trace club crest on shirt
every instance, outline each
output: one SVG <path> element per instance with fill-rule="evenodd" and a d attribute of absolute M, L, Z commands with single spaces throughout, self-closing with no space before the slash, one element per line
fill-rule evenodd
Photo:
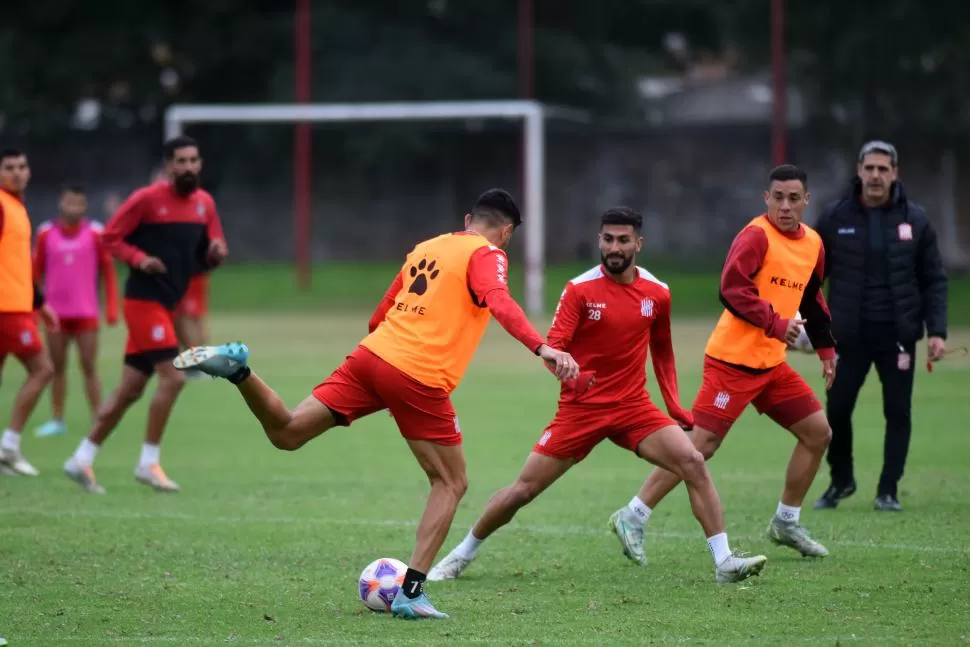
<path fill-rule="evenodd" d="M 204 218 L 206 214 L 206 208 L 204 203 L 198 202 L 196 208 L 196 213 L 200 218 Z"/>
<path fill-rule="evenodd" d="M 647 298 L 641 301 L 641 317 L 652 317 L 654 312 L 654 300 Z"/>

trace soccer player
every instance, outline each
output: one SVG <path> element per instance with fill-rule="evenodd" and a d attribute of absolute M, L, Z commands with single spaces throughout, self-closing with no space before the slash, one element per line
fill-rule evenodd
<path fill-rule="evenodd" d="M 727 255 L 720 282 L 720 296 L 725 309 L 707 343 L 701 387 L 692 409 L 695 425 L 692 435 L 693 445 L 708 459 L 714 454 L 735 421 L 749 404 L 795 435 L 797 443 L 790 460 L 781 499 L 766 532 L 774 544 L 789 546 L 806 556 L 824 556 L 829 553 L 800 523 L 800 510 L 832 435 L 824 411 L 809 384 L 785 362 L 786 344 L 795 341 L 802 323 L 821 361 L 827 389 L 835 376 L 835 357 L 830 315 L 821 289 L 824 267 L 824 252 L 819 235 L 801 222 L 809 197 L 806 172 L 789 164 L 772 169 L 764 197 L 768 212 L 752 220 L 735 238 Z M 627 508 L 616 513 L 645 524 L 654 508 L 683 479 L 673 471 L 655 469 Z M 643 554 L 643 531 L 627 536 L 625 554 Z M 807 320 L 794 318 L 799 311 Z"/>
<path fill-rule="evenodd" d="M 31 173 L 26 155 L 21 150 L 5 149 L 0 152 L 0 371 L 7 354 L 14 354 L 26 369 L 27 377 L 16 396 L 7 427 L 0 438 L 0 467 L 4 471 L 26 476 L 37 476 L 40 472 L 24 458 L 20 448 L 22 430 L 53 374 L 50 357 L 43 347 L 33 312 L 38 307 L 50 326 L 57 327 L 56 316 L 43 301 L 43 292 L 34 283 L 31 255 L 31 225 L 23 198 Z"/>
<path fill-rule="evenodd" d="M 515 338 L 553 367 L 559 380 L 575 380 L 579 370 L 571 355 L 546 345 L 507 290 L 508 261 L 504 251 L 521 219 L 518 207 L 506 191 L 494 188 L 481 195 L 465 218 L 466 231 L 442 235 L 420 243 L 413 249 L 369 322 L 370 332 L 344 363 L 291 412 L 279 396 L 247 366 L 248 350 L 242 343 L 188 349 L 174 363 L 181 369 L 196 368 L 234 383 L 275 447 L 293 451 L 333 427 L 350 425 L 354 420 L 387 408 L 432 486 L 417 532 L 416 542 L 401 589 L 391 606 L 393 615 L 404 618 L 447 618 L 432 605 L 423 589 L 426 573 L 446 536 L 467 483 L 461 431 L 449 396 L 460 382 L 490 320 L 490 313 Z"/>
<path fill-rule="evenodd" d="M 123 312 L 128 332 L 121 383 L 98 410 L 90 433 L 64 465 L 65 474 L 91 493 L 103 493 L 104 489 L 96 482 L 93 465 L 97 452 L 132 404 L 139 399 L 152 375 L 158 373 L 158 385 L 149 407 L 146 436 L 135 472 L 136 480 L 159 491 L 176 492 L 180 487 L 165 474 L 160 465 L 160 444 L 168 419 L 184 383 L 184 376 L 173 367 L 171 360 L 178 354 L 178 343 L 174 329 L 173 310 L 185 293 L 192 273 L 200 264 L 219 265 L 228 253 L 213 198 L 198 186 L 202 163 L 197 142 L 181 135 L 165 143 L 164 153 L 169 179 L 137 190 L 123 203 L 104 228 L 103 241 L 109 252 L 130 266 L 125 292 Z"/>
<path fill-rule="evenodd" d="M 585 371 L 595 373 L 595 384 L 580 396 L 570 384 L 563 384 L 557 414 L 542 434 L 513 485 L 497 492 L 463 541 L 429 572 L 430 581 L 456 579 L 476 557 L 484 540 L 512 520 L 515 514 L 538 496 L 606 439 L 650 462 L 670 468 L 687 483 L 692 508 L 705 533 L 713 557 L 717 582 L 737 582 L 762 571 L 766 557 L 742 558 L 734 556 L 729 548 L 720 501 L 703 459 L 683 430 L 693 426 L 693 417 L 680 406 L 670 324 L 670 288 L 635 263 L 642 244 L 642 216 L 627 207 L 615 207 L 602 214 L 599 241 L 602 264 L 566 283 L 548 337 L 549 345 L 570 352 Z M 649 349 L 669 418 L 653 404 L 646 389 L 645 365 Z M 615 515 L 610 524 L 621 537 L 630 520 Z M 645 564 L 642 554 L 629 557 Z"/>
<path fill-rule="evenodd" d="M 62 189 L 59 204 L 59 220 L 40 225 L 34 248 L 34 274 L 42 283 L 48 304 L 59 317 L 59 329 L 46 331 L 54 370 L 54 377 L 51 385 L 52 419 L 35 430 L 37 436 L 46 437 L 65 433 L 64 412 L 67 385 L 66 372 L 66 353 L 72 339 L 78 348 L 86 395 L 93 415 L 101 404 L 101 384 L 96 368 L 100 307 L 98 295 L 98 282 L 103 282 L 106 306 L 106 321 L 112 327 L 118 319 L 118 287 L 113 260 L 101 242 L 102 225 L 87 219 L 87 199 L 84 187 L 69 185 Z"/>

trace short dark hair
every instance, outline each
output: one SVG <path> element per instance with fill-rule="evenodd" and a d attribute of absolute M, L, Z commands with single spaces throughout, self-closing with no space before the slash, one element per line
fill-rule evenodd
<path fill-rule="evenodd" d="M 10 147 L 2 149 L 0 152 L 0 161 L 10 158 L 16 158 L 25 156 L 25 153 L 20 149 Z"/>
<path fill-rule="evenodd" d="M 641 214 L 629 207 L 623 206 L 616 206 L 608 209 L 601 215 L 601 228 L 605 225 L 628 225 L 633 227 L 636 232 L 641 232 L 643 219 Z"/>
<path fill-rule="evenodd" d="M 499 188 L 494 188 L 486 191 L 478 197 L 470 212 L 472 217 L 483 221 L 491 227 L 498 227 L 510 222 L 517 228 L 522 222 L 520 211 L 509 191 Z"/>
<path fill-rule="evenodd" d="M 783 164 L 772 169 L 769 175 L 769 186 L 772 182 L 781 181 L 799 180 L 807 189 L 807 173 L 802 169 L 794 165 L 788 164 Z"/>
<path fill-rule="evenodd" d="M 61 194 L 68 193 L 78 194 L 82 195 L 86 195 L 87 191 L 85 186 L 81 184 L 77 183 L 66 183 L 61 186 Z"/>
<path fill-rule="evenodd" d="M 192 147 L 198 148 L 198 142 L 192 138 L 184 135 L 180 135 L 170 139 L 165 142 L 163 148 L 163 152 L 165 160 L 171 160 L 174 158 L 176 151 L 183 148 Z"/>

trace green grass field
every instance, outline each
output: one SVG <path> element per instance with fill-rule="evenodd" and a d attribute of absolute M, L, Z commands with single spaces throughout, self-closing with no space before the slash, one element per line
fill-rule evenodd
<path fill-rule="evenodd" d="M 970 417 L 970 360 L 953 359 L 917 376 L 912 450 L 899 496 L 907 511 L 894 515 L 871 510 L 882 454 L 882 413 L 874 373 L 860 398 L 856 414 L 858 494 L 833 512 L 803 511 L 803 521 L 833 553 L 825 560 L 811 561 L 769 544 L 762 534 L 776 504 L 793 439 L 752 412 L 746 413 L 710 466 L 726 508 L 732 547 L 769 555 L 764 575 L 739 585 L 715 585 L 708 550 L 681 488 L 657 509 L 648 528 L 649 567 L 636 567 L 623 558 L 605 523 L 611 511 L 630 500 L 650 467 L 607 443 L 490 540 L 464 580 L 428 585 L 435 603 L 453 616 L 449 621 L 408 623 L 366 611 L 356 599 L 356 577 L 376 557 L 407 559 L 428 485 L 387 416 L 380 414 L 329 433 L 294 454 L 274 450 L 229 384 L 213 381 L 190 383 L 171 420 L 162 453 L 164 467 L 184 488 L 178 495 L 158 495 L 132 480 L 148 404 L 140 402 L 129 413 L 97 459 L 98 476 L 108 495 L 88 496 L 61 474 L 61 465 L 87 430 L 88 418 L 77 375 L 72 374 L 67 437 L 40 440 L 29 433 L 50 411 L 46 395 L 30 423 L 22 449 L 42 472 L 40 478 L 0 478 L 0 557 L 6 584 L 0 594 L 0 633 L 15 647 L 158 645 L 784 645 L 789 644 L 950 645 L 970 642 L 970 535 L 967 421 Z M 361 277 L 351 290 L 318 274 L 314 296 L 291 301 L 290 277 L 265 268 L 217 273 L 215 305 L 236 307 L 212 315 L 214 337 L 248 341 L 254 368 L 294 405 L 331 371 L 364 333 L 370 307 L 390 280 L 386 275 Z M 465 437 L 471 485 L 445 549 L 461 539 L 495 489 L 509 484 L 555 409 L 557 385 L 536 360 L 493 325 L 455 399 Z M 689 294 L 715 293 L 711 280 L 658 274 L 672 284 L 674 303 L 694 303 L 674 322 L 682 400 L 689 405 L 699 385 L 702 351 L 717 307 Z M 124 332 L 113 328 L 104 334 L 101 367 L 106 389 L 115 387 Z M 0 412 L 6 417 L 22 371 L 9 359 L 0 389 Z M 818 361 L 799 354 L 791 362 L 821 388 Z M 970 327 L 953 330 L 951 345 L 970 345 Z M 812 499 L 828 484 L 824 472 L 812 487 Z M 294 312 L 274 315 L 269 304 L 286 305 Z M 950 306 L 967 318 L 966 300 Z M 550 281 L 550 294 L 562 289 L 558 275 Z M 366 310 L 346 311 L 358 298 Z M 953 292 L 970 294 L 962 283 Z"/>

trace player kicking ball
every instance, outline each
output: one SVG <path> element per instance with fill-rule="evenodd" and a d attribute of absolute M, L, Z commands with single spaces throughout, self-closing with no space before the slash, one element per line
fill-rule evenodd
<path fill-rule="evenodd" d="M 766 533 L 774 544 L 791 547 L 805 556 L 823 557 L 829 553 L 800 523 L 800 510 L 830 440 L 831 431 L 822 407 L 808 383 L 786 363 L 786 344 L 796 341 L 802 324 L 823 365 L 826 388 L 830 388 L 835 374 L 835 342 L 831 333 L 831 318 L 821 289 L 824 273 L 824 250 L 819 235 L 800 221 L 809 199 L 806 173 L 795 166 L 783 165 L 771 170 L 765 198 L 767 213 L 752 220 L 736 237 L 728 252 L 720 281 L 720 298 L 726 308 L 709 339 L 705 352 L 702 384 L 692 409 L 695 425 L 692 435 L 693 445 L 708 459 L 714 454 L 735 421 L 750 404 L 794 435 L 798 442 L 790 459 L 781 498 Z M 618 533 L 627 555 L 643 555 L 643 526 L 662 499 L 683 479 L 675 470 L 659 469 L 650 474 L 636 498 L 610 518 L 633 530 Z M 801 311 L 808 321 L 796 318 Z"/>
<path fill-rule="evenodd" d="M 591 452 L 595 446 L 607 439 L 652 463 L 666 467 L 686 482 L 692 509 L 704 532 L 713 558 L 717 583 L 736 582 L 760 573 L 767 561 L 765 556 L 746 558 L 733 554 L 728 543 L 720 499 L 701 455 L 684 432 L 694 424 L 691 414 L 680 406 L 670 324 L 671 295 L 668 286 L 634 263 L 642 245 L 642 216 L 629 208 L 617 207 L 603 213 L 599 237 L 602 264 L 568 282 L 563 292 L 548 337 L 551 346 L 570 352 L 585 370 L 595 372 L 595 382 L 582 395 L 564 383 L 556 416 L 543 432 L 514 483 L 494 495 L 464 540 L 429 573 L 430 581 L 456 579 L 476 557 L 484 540 L 512 520 L 513 516 Z M 647 563 L 642 552 L 642 524 L 639 509 L 631 520 L 624 516 L 611 519 L 611 525 L 625 544 L 634 550 L 627 555 L 636 562 Z M 646 389 L 645 365 L 649 349 L 669 418 L 653 404 Z M 640 552 L 627 536 L 640 536 Z"/>
<path fill-rule="evenodd" d="M 465 219 L 466 230 L 420 242 L 412 251 L 368 324 L 370 332 L 340 367 L 291 412 L 279 396 L 248 367 L 248 349 L 241 343 L 212 347 L 195 347 L 181 353 L 173 363 L 180 370 L 197 369 L 235 384 L 273 445 L 283 450 L 295 450 L 335 426 L 347 426 L 357 419 L 387 408 L 432 486 L 417 532 L 416 542 L 402 586 L 391 607 L 394 616 L 408 619 L 449 617 L 435 608 L 423 590 L 427 572 L 446 537 L 467 482 L 461 431 L 449 396 L 461 380 L 492 315 L 514 337 L 551 366 L 560 380 L 575 380 L 579 367 L 569 354 L 546 345 L 507 290 L 508 261 L 504 251 L 522 218 L 511 196 L 503 190 L 493 189 L 481 195 Z"/>

